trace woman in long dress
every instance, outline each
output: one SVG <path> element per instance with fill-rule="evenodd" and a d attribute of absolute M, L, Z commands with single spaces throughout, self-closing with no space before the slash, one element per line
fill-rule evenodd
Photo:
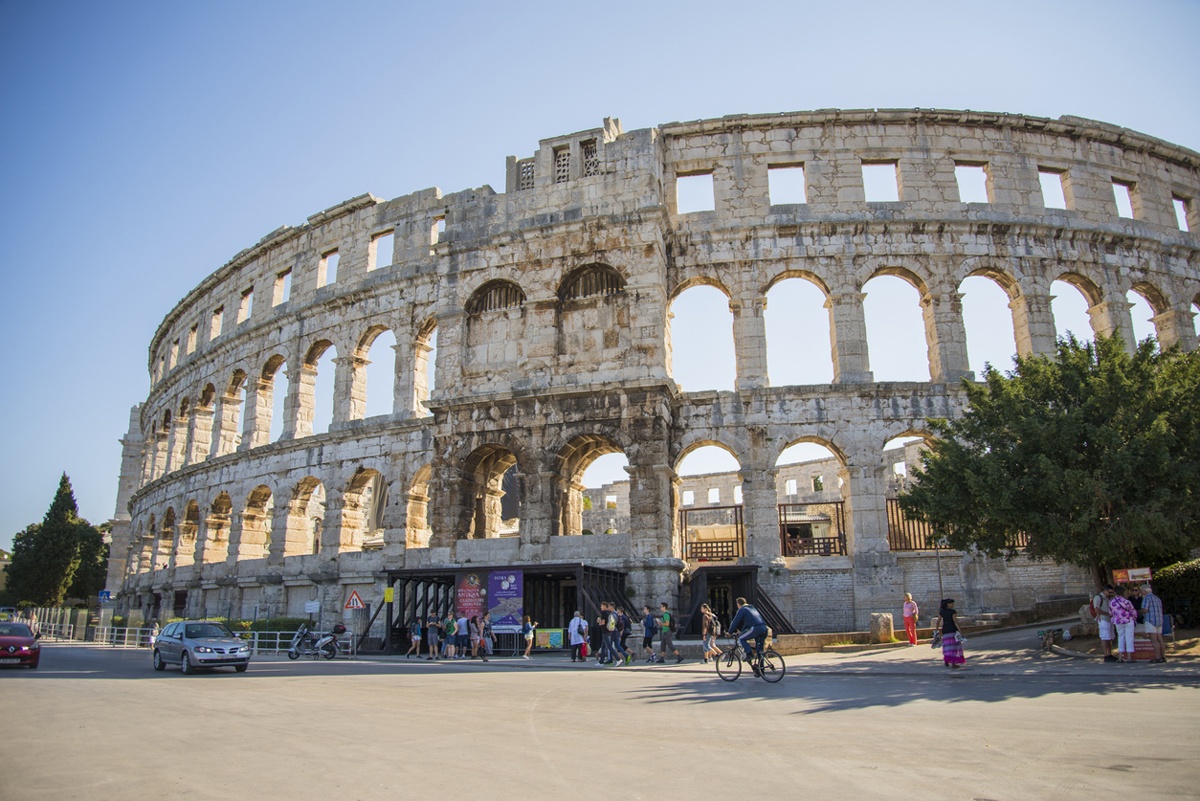
<path fill-rule="evenodd" d="M 956 612 L 954 608 L 955 601 L 951 599 L 944 599 L 939 610 L 939 619 L 938 630 L 942 635 L 942 651 L 944 666 L 955 669 L 961 668 L 966 663 L 959 629 L 956 622 Z"/>

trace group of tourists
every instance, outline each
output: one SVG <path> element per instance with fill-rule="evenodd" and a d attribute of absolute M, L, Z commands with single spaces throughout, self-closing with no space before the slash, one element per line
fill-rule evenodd
<path fill-rule="evenodd" d="M 1135 661 L 1135 632 L 1137 624 L 1142 624 L 1154 650 L 1153 664 L 1166 662 L 1163 634 L 1164 616 L 1162 600 L 1153 593 L 1151 585 L 1147 583 L 1129 588 L 1107 584 L 1091 599 L 1090 610 L 1098 625 L 1099 635 L 1104 651 L 1104 662 L 1131 663 Z M 1117 654 L 1112 654 L 1115 641 Z"/>
<path fill-rule="evenodd" d="M 641 647 L 631 646 L 628 641 L 634 632 L 634 621 L 624 607 L 610 601 L 602 601 L 597 617 L 591 622 L 584 619 L 580 611 L 576 611 L 567 628 L 572 662 L 587 662 L 594 655 L 596 666 L 625 667 L 637 659 L 650 663 L 664 663 L 670 655 L 677 664 L 685 661 L 673 641 L 677 625 L 676 618 L 666 602 L 661 603 L 657 615 L 647 604 L 638 619 L 642 627 Z M 655 655 L 654 646 L 655 635 L 659 638 L 659 652 Z"/>
<path fill-rule="evenodd" d="M 467 617 L 464 613 L 457 616 L 451 613 L 442 618 L 431 615 L 413 622 L 409 627 L 410 647 L 405 656 L 409 658 L 415 655 L 420 659 L 422 638 L 428 643 L 426 660 L 455 659 L 480 659 L 486 663 L 494 650 L 495 638 L 489 612 Z"/>

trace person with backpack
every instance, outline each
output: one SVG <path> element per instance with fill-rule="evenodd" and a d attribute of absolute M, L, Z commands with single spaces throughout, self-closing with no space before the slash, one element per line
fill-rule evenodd
<path fill-rule="evenodd" d="M 609 602 L 607 605 L 608 609 L 605 626 L 607 632 L 609 636 L 609 644 L 612 664 L 617 667 L 622 667 L 628 663 L 628 652 L 623 648 L 620 638 L 621 633 L 620 626 L 620 617 L 615 603 Z"/>
<path fill-rule="evenodd" d="M 653 639 L 658 627 L 656 619 L 651 611 L 650 607 L 647 605 L 643 607 L 643 637 L 642 644 L 645 661 L 650 662 L 654 661 Z"/>
<path fill-rule="evenodd" d="M 660 603 L 661 610 L 660 617 L 662 621 L 661 625 L 659 662 L 664 663 L 668 650 L 673 652 L 676 664 L 683 663 L 683 657 L 673 643 L 673 635 L 676 624 L 674 617 L 670 612 L 667 602 Z"/>
<path fill-rule="evenodd" d="M 627 644 L 627 640 L 632 632 L 632 621 L 626 613 L 623 607 L 618 607 L 617 610 L 618 641 L 620 649 L 624 654 L 625 659 L 624 664 L 627 665 L 631 663 L 634 657 Z"/>

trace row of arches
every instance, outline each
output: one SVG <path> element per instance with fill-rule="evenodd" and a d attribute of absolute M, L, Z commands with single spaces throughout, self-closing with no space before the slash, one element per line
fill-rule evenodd
<path fill-rule="evenodd" d="M 273 561 L 319 554 L 330 556 L 384 547 L 390 538 L 412 549 L 446 544 L 455 539 L 484 539 L 527 536 L 523 521 L 552 518 L 551 535 L 570 536 L 591 533 L 586 527 L 585 485 L 629 480 L 648 466 L 630 462 L 625 448 L 613 437 L 595 433 L 576 436 L 545 460 L 515 443 L 479 445 L 458 462 L 438 466 L 426 461 L 407 476 L 387 476 L 377 469 L 360 465 L 348 479 L 310 475 L 277 485 L 258 483 L 246 490 L 218 489 L 209 502 L 191 498 L 136 517 L 125 571 L 131 576 L 167 569 L 258 559 Z M 698 439 L 686 447 L 675 461 L 666 528 L 675 528 L 674 510 L 753 503 L 741 495 L 742 465 L 748 457 L 720 440 Z M 767 510 L 788 502 L 845 500 L 856 484 L 844 481 L 850 458 L 831 443 L 802 437 L 782 449 L 773 460 L 774 490 L 758 500 Z M 875 457 L 881 475 L 892 469 L 897 457 L 885 454 L 906 440 L 892 438 Z M 527 481 L 546 474 L 553 467 L 553 492 L 532 491 Z M 663 537 L 664 555 L 684 552 L 677 530 Z M 451 520 L 452 529 L 436 536 L 431 525 L 433 520 Z M 793 465 L 826 463 L 811 476 Z M 858 490 L 874 492 L 873 484 L 863 484 Z M 611 533 L 630 533 L 627 524 Z M 442 517 L 433 513 L 434 506 L 444 507 Z M 629 508 L 620 511 L 628 522 Z"/>

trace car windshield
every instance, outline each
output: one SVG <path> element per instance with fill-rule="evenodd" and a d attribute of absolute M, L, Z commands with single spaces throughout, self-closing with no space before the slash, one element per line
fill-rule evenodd
<path fill-rule="evenodd" d="M 18 636 L 31 637 L 32 633 L 30 629 L 26 624 L 20 623 L 0 623 L 0 636 Z"/>
<path fill-rule="evenodd" d="M 185 627 L 185 637 L 189 639 L 216 638 L 225 638 L 233 636 L 229 630 L 222 624 L 210 623 L 202 624 L 190 624 Z"/>

